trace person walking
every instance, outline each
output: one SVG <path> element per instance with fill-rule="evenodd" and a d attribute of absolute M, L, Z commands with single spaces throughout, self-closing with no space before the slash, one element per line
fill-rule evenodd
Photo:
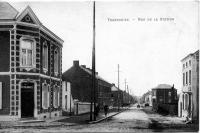
<path fill-rule="evenodd" d="M 108 105 L 105 105 L 104 108 L 105 117 L 107 117 L 108 111 Z"/>
<path fill-rule="evenodd" d="M 96 116 L 98 116 L 100 111 L 100 107 L 99 103 L 96 107 Z"/>

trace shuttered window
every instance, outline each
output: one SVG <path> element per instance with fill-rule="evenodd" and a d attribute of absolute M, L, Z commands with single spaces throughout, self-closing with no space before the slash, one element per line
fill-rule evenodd
<path fill-rule="evenodd" d="M 49 86 L 47 84 L 43 84 L 42 89 L 42 105 L 43 109 L 47 109 L 49 106 L 49 99 L 50 101 L 49 96 Z"/>
<path fill-rule="evenodd" d="M 48 69 L 48 47 L 46 41 L 43 45 L 43 67 L 44 69 Z"/>
<path fill-rule="evenodd" d="M 59 102 L 59 100 L 60 96 L 59 98 L 60 92 L 59 91 L 59 87 L 55 86 L 54 89 L 54 94 L 53 92 L 54 100 L 53 98 L 54 103 L 53 101 L 54 105 L 55 106 L 53 107 L 58 108 L 60 100 Z"/>

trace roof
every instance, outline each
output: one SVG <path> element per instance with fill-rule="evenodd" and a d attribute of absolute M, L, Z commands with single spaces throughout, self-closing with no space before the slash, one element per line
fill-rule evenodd
<path fill-rule="evenodd" d="M 92 71 L 88 69 L 83 67 L 83 66 L 80 65 L 79 67 L 86 72 L 91 75 L 92 75 Z M 110 83 L 98 75 L 96 73 L 96 78 L 106 82 L 110 84 Z"/>
<path fill-rule="evenodd" d="M 32 10 L 30 6 L 28 6 L 20 13 L 13 7 L 8 3 L 6 2 L 0 2 L 0 20 L 12 20 L 21 21 L 25 15 L 29 14 L 32 20 L 33 18 L 33 20 L 35 24 L 40 26 L 43 31 L 48 34 L 52 37 L 56 39 L 61 45 L 62 47 L 62 43 L 65 42 L 60 38 L 47 28 L 43 25 L 42 24 L 39 20 L 35 14 Z"/>
<path fill-rule="evenodd" d="M 181 60 L 181 62 L 188 58 L 189 57 L 199 53 L 199 50 L 198 50 L 193 53 L 188 54 L 188 55 Z"/>
<path fill-rule="evenodd" d="M 154 88 L 152 89 L 171 89 L 173 86 L 166 84 L 160 84 Z"/>
<path fill-rule="evenodd" d="M 10 20 L 15 19 L 18 13 L 19 12 L 8 3 L 6 2 L 0 2 L 0 19 Z"/>

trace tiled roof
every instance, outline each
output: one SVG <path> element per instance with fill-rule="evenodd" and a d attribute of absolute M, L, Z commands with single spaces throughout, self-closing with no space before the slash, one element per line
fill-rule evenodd
<path fill-rule="evenodd" d="M 152 89 L 171 89 L 173 87 L 171 85 L 165 84 L 160 84 L 154 88 Z"/>
<path fill-rule="evenodd" d="M 8 3 L 6 2 L 0 2 L 0 19 L 11 19 L 11 20 L 16 18 L 16 17 L 18 13 L 19 12 Z"/>
<path fill-rule="evenodd" d="M 79 67 L 89 74 L 92 75 L 92 71 L 82 66 Z M 96 73 L 96 78 L 106 82 L 110 84 L 109 82 L 102 78 L 98 75 Z"/>

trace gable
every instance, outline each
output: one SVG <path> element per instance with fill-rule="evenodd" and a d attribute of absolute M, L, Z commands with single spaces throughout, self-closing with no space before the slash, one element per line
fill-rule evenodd
<path fill-rule="evenodd" d="M 32 24 L 41 25 L 41 23 L 35 14 L 29 6 L 17 17 L 17 21 L 28 23 Z"/>
<path fill-rule="evenodd" d="M 35 24 L 33 20 L 28 13 L 27 15 L 26 15 L 22 18 L 21 22 L 32 23 L 30 24 Z"/>

